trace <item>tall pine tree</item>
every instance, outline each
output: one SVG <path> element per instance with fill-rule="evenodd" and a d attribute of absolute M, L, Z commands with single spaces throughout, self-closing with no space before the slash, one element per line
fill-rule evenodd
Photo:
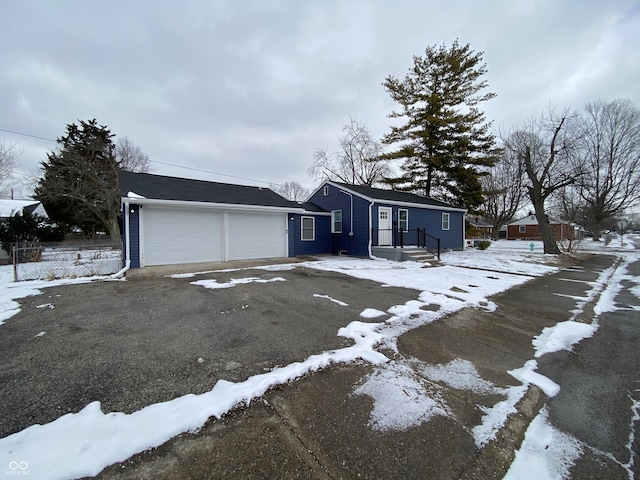
<path fill-rule="evenodd" d="M 413 56 L 414 65 L 402 81 L 390 75 L 383 84 L 393 100 L 401 106 L 401 110 L 390 114 L 390 118 L 402 118 L 405 124 L 391 127 L 391 132 L 384 137 L 383 142 L 388 145 L 395 146 L 395 150 L 383 155 L 385 159 L 403 160 L 401 176 L 386 180 L 395 188 L 441 199 L 458 206 L 474 209 L 482 203 L 481 168 L 493 165 L 499 157 L 500 149 L 495 146 L 495 136 L 489 132 L 491 122 L 487 122 L 478 104 L 494 97 L 495 93 L 481 93 L 489 85 L 482 78 L 486 71 L 486 65 L 482 63 L 482 54 L 473 52 L 469 45 L 460 46 L 457 40 L 448 49 L 445 45 L 426 48 L 425 57 Z"/>
<path fill-rule="evenodd" d="M 81 227 L 86 233 L 97 230 L 102 230 L 109 233 L 113 241 L 120 241 L 119 215 L 120 211 L 119 172 L 119 165 L 115 155 L 115 146 L 112 139 L 113 135 L 107 127 L 98 125 L 94 119 L 89 121 L 79 121 L 80 125 L 67 124 L 67 134 L 57 139 L 58 150 L 47 154 L 48 160 L 41 163 L 43 174 L 35 189 L 35 198 L 41 201 L 52 219 Z"/>

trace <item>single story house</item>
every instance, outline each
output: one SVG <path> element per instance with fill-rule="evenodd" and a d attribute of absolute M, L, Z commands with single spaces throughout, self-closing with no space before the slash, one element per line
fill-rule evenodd
<path fill-rule="evenodd" d="M 34 200 L 24 200 L 4 199 L 0 199 L 0 220 L 2 220 L 11 217 L 17 213 L 21 215 L 25 213 L 33 215 L 37 215 L 48 219 L 48 215 L 41 202 Z"/>
<path fill-rule="evenodd" d="M 465 209 L 457 208 L 434 199 L 405 192 L 347 184 L 326 180 L 309 197 L 309 202 L 319 206 L 331 214 L 331 253 L 342 253 L 358 256 L 384 255 L 382 249 L 397 246 L 419 246 L 431 249 L 438 248 L 434 242 L 439 241 L 440 250 L 464 249 L 464 219 Z"/>
<path fill-rule="evenodd" d="M 328 252 L 327 238 L 315 233 L 329 228 L 329 215 L 317 207 L 289 201 L 267 188 L 213 182 L 141 173 L 120 172 L 120 189 L 123 212 L 123 232 L 125 259 L 129 260 L 131 268 L 159 265 L 223 261 L 245 259 L 290 257 Z M 293 234 L 300 231 L 299 238 Z"/>
<path fill-rule="evenodd" d="M 529 213 L 526 217 L 520 219 L 512 222 L 507 225 L 507 239 L 538 240 L 542 240 L 537 218 L 533 213 Z M 557 241 L 579 239 L 584 238 L 584 229 L 576 224 L 569 222 L 552 219 L 550 219 L 550 224 Z"/>
<path fill-rule="evenodd" d="M 20 215 L 26 214 L 38 215 L 45 218 L 48 218 L 48 214 L 40 202 L 36 200 L 26 200 L 4 199 L 0 199 L 0 222 L 14 216 L 16 213 Z M 11 259 L 8 252 L 0 245 L 0 265 L 10 263 Z"/>
<path fill-rule="evenodd" d="M 487 222 L 481 217 L 477 215 L 466 216 L 466 219 L 469 223 L 473 230 L 473 234 L 467 230 L 466 235 L 466 239 L 472 239 L 477 238 L 486 239 L 491 238 L 493 233 L 493 225 Z"/>
<path fill-rule="evenodd" d="M 382 246 L 388 248 L 399 242 L 415 245 L 419 238 L 439 239 L 442 249 L 462 249 L 464 245 L 464 210 L 418 195 L 325 181 L 305 203 L 289 201 L 267 188 L 213 182 L 142 173 L 120 172 L 120 189 L 123 212 L 123 241 L 126 259 L 131 268 L 159 265 L 265 258 L 284 258 L 305 255 L 337 253 L 359 256 L 373 256 L 373 247 Z"/>

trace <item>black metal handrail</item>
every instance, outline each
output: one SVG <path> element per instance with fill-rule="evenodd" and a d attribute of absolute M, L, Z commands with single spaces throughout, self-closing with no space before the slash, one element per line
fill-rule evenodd
<path fill-rule="evenodd" d="M 398 247 L 402 248 L 406 245 L 416 246 L 424 249 L 428 252 L 436 256 L 440 260 L 441 244 L 440 238 L 435 237 L 427 233 L 425 228 L 418 228 L 404 231 L 397 228 L 385 229 L 378 229 L 372 228 L 371 231 L 372 246 L 380 246 L 378 241 L 380 232 L 390 232 L 391 247 Z"/>
<path fill-rule="evenodd" d="M 440 260 L 441 244 L 441 240 L 439 237 L 435 237 L 427 233 L 425 228 L 421 229 L 419 228 L 417 229 L 418 241 L 418 246 L 435 255 L 436 255 L 438 260 Z M 428 243 L 428 239 L 433 239 L 436 243 L 436 250 L 435 252 L 429 249 Z"/>

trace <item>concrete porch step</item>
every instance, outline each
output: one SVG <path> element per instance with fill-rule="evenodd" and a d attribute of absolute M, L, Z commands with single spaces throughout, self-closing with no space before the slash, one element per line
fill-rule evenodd
<path fill-rule="evenodd" d="M 421 263 L 422 263 L 426 266 L 436 266 L 440 264 L 440 260 L 437 259 L 434 255 L 423 250 L 415 250 L 417 251 L 404 252 L 408 255 L 408 259 Z"/>

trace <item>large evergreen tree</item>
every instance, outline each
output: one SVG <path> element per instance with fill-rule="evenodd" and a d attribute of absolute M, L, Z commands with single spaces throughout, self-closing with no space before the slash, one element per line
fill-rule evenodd
<path fill-rule="evenodd" d="M 78 125 L 69 123 L 66 135 L 57 139 L 58 150 L 47 154 L 48 160 L 41 163 L 43 174 L 36 187 L 34 197 L 42 202 L 52 220 L 63 222 L 80 227 L 86 232 L 103 230 L 109 233 L 113 241 L 120 241 L 119 215 L 120 206 L 118 166 L 112 134 L 108 128 L 100 125 L 94 119 L 89 121 L 80 121 Z"/>
<path fill-rule="evenodd" d="M 491 123 L 485 120 L 485 114 L 479 108 L 479 104 L 494 97 L 495 93 L 482 93 L 488 83 L 482 79 L 487 67 L 482 62 L 482 53 L 475 53 L 468 45 L 460 46 L 456 40 L 448 49 L 445 45 L 426 48 L 425 57 L 413 56 L 414 65 L 402 81 L 390 75 L 383 83 L 393 100 L 401 106 L 401 110 L 390 114 L 390 118 L 402 118 L 405 122 L 399 126 L 391 126 L 391 132 L 384 137 L 384 143 L 395 146 L 395 150 L 384 155 L 385 159 L 404 160 L 400 167 L 403 172 L 401 176 L 387 180 L 393 187 L 438 198 L 463 207 L 474 209 L 482 203 L 482 189 L 480 178 L 483 167 L 494 165 L 501 151 L 496 147 L 494 135 L 489 131 Z"/>

